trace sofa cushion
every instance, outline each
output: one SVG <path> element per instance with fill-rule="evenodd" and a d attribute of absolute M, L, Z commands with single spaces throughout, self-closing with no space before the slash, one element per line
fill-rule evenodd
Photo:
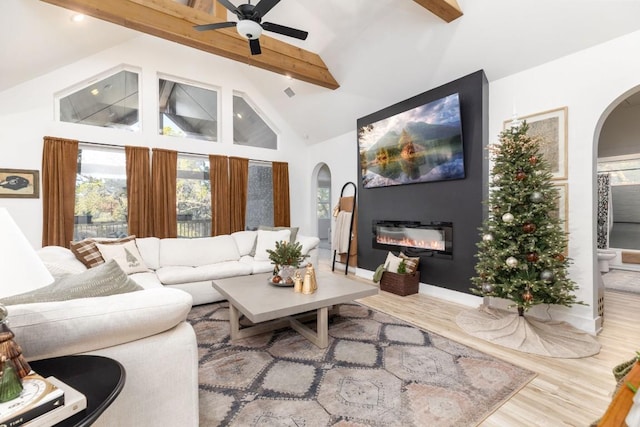
<path fill-rule="evenodd" d="M 105 261 L 115 260 L 125 273 L 129 274 L 149 271 L 148 270 L 139 252 L 135 241 L 129 241 L 124 243 L 118 244 L 105 245 L 100 243 L 95 243 Z"/>
<path fill-rule="evenodd" d="M 243 275 L 249 275 L 252 271 L 251 267 L 238 261 L 227 261 L 208 265 L 195 267 L 181 266 L 170 266 L 162 267 L 155 272 L 162 283 L 166 285 L 171 285 L 192 282 L 203 281 Z"/>
<path fill-rule="evenodd" d="M 200 266 L 219 263 L 226 261 L 236 261 L 240 259 L 240 255 L 234 239 L 231 235 L 220 235 L 220 236 L 200 238 L 166 238 L 160 240 L 160 266 Z"/>
<path fill-rule="evenodd" d="M 141 255 L 147 267 L 153 270 L 159 269 L 160 265 L 159 257 L 160 249 L 160 239 L 156 237 L 148 237 L 144 238 L 136 238 L 136 244 Z"/>
<path fill-rule="evenodd" d="M 80 261 L 88 268 L 92 268 L 104 263 L 104 260 L 95 244 L 97 242 L 104 244 L 117 244 L 135 240 L 135 236 L 129 236 L 119 239 L 85 239 L 81 241 L 74 241 L 70 242 L 70 248 L 77 258 Z"/>
<path fill-rule="evenodd" d="M 250 266 L 251 266 L 251 274 L 270 273 L 274 272 L 274 265 L 269 261 L 257 261 L 251 256 L 247 255 L 242 257 L 239 262 L 241 262 Z"/>
<path fill-rule="evenodd" d="M 82 273 L 65 277 L 57 280 L 53 284 L 25 293 L 1 299 L 0 302 L 6 305 L 24 304 L 40 302 L 63 301 L 73 299 L 106 296 L 142 290 L 142 288 L 130 279 L 119 266 L 114 259 L 102 265 L 88 270 Z"/>
<path fill-rule="evenodd" d="M 239 231 L 231 234 L 235 241 L 238 247 L 239 253 L 241 257 L 249 254 L 255 250 L 255 245 L 256 241 L 257 233 L 256 231 Z"/>
<path fill-rule="evenodd" d="M 7 307 L 11 321 L 11 328 L 22 348 L 24 353 L 30 360 L 52 357 L 64 354 L 73 354 L 105 348 L 151 336 L 168 330 L 185 320 L 191 307 L 192 297 L 184 291 L 162 288 L 97 298 L 82 298 L 66 301 L 11 305 Z"/>
<path fill-rule="evenodd" d="M 78 260 L 70 249 L 58 246 L 48 246 L 38 250 L 37 254 L 53 277 L 57 279 L 73 274 L 79 274 L 88 268 Z"/>
<path fill-rule="evenodd" d="M 264 261 L 269 260 L 269 255 L 266 251 L 275 249 L 275 243 L 279 241 L 289 241 L 291 232 L 288 228 L 287 229 L 275 231 L 259 230 L 257 232 L 256 249 L 254 257 L 255 261 Z"/>
<path fill-rule="evenodd" d="M 257 230 L 272 231 L 290 230 L 289 242 L 295 242 L 299 227 L 292 227 L 276 226 L 278 227 L 272 226 L 260 225 Z M 256 246 L 257 242 L 255 242 L 249 255 L 255 258 L 256 250 Z"/>

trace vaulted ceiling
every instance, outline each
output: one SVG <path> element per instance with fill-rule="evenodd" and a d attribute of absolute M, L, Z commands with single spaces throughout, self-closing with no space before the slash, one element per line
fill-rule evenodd
<path fill-rule="evenodd" d="M 355 129 L 357 118 L 482 68 L 491 81 L 640 29 L 640 2 L 627 0 L 458 0 L 309 0 L 283 0 L 267 14 L 268 21 L 309 31 L 309 37 L 304 41 L 267 33 L 270 39 L 261 39 L 264 54 L 251 58 L 245 40 L 239 37 L 233 28 L 199 33 L 191 29 L 192 25 L 235 19 L 230 13 L 216 8 L 212 0 L 39 0 L 2 0 L 3 12 L 0 16 L 0 91 L 146 33 L 161 37 L 157 32 L 162 30 L 181 40 L 174 40 L 248 65 L 236 64 L 247 77 L 256 82 L 262 93 L 308 143 L 319 142 Z M 86 19 L 81 37 L 69 21 L 70 10 L 43 2 L 59 3 L 94 16 L 109 15 Z M 144 21 L 152 18 L 165 23 L 155 30 L 147 28 Z M 437 5 L 453 10 L 453 17 L 437 9 Z M 290 98 L 283 91 L 289 87 L 296 95 Z M 281 74 L 292 74 L 293 80 L 285 80 Z M 221 46 L 213 42 L 216 38 L 225 41 Z M 456 19 L 456 9 L 464 13 Z M 237 5 L 243 0 L 230 0 Z"/>

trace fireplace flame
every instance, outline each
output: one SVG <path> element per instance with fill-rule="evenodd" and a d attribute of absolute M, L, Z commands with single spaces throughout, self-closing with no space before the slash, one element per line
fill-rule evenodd
<path fill-rule="evenodd" d="M 429 241 L 421 240 L 410 239 L 406 237 L 400 239 L 382 235 L 376 235 L 376 241 L 382 244 L 400 246 L 443 251 L 445 250 L 445 242 L 441 240 L 433 240 Z"/>

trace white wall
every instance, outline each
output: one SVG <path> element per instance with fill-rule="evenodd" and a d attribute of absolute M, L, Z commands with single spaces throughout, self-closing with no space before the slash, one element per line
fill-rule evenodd
<path fill-rule="evenodd" d="M 570 276 L 580 287 L 577 293 L 578 298 L 590 306 L 575 306 L 569 310 L 561 307 L 551 309 L 552 317 L 566 320 L 586 331 L 596 331 L 599 327 L 597 316 L 597 291 L 598 275 L 595 250 L 596 222 L 596 169 L 597 143 L 603 122 L 614 107 L 640 84 L 640 57 L 634 54 L 640 47 L 640 31 L 592 48 L 490 83 L 490 133 L 497 140 L 503 121 L 511 117 L 515 108 L 519 115 L 527 115 L 564 106 L 568 106 L 569 226 L 569 255 L 574 262 L 570 269 Z M 531 313 L 546 316 L 543 306 Z"/>
<path fill-rule="evenodd" d="M 262 98 L 254 83 L 244 76 L 245 65 L 149 36 L 143 35 L 130 41 L 54 71 L 0 93 L 0 168 L 41 169 L 42 142 L 44 135 L 101 143 L 158 147 L 203 154 L 224 154 L 262 160 L 289 162 L 292 225 L 301 226 L 301 233 L 310 234 L 308 181 L 310 173 L 301 158 L 305 159 L 307 154 L 303 140 L 290 129 L 285 118 L 271 107 L 268 99 Z M 54 117 L 54 94 L 122 64 L 127 64 L 141 69 L 141 107 L 142 131 L 137 133 L 90 126 L 55 122 Z M 165 74 L 221 88 L 221 123 L 220 142 L 210 142 L 157 135 L 158 123 L 158 73 Z M 272 150 L 233 145 L 232 124 L 232 95 L 234 90 L 247 94 L 276 127 L 280 137 L 278 150 Z M 7 208 L 34 247 L 40 247 L 42 230 L 42 199 L 0 199 L 0 205 Z"/>

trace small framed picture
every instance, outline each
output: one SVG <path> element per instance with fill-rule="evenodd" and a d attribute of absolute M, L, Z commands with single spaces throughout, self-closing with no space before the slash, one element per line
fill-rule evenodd
<path fill-rule="evenodd" d="M 550 165 L 553 180 L 566 180 L 568 177 L 568 166 L 567 107 L 560 108 L 530 115 L 518 117 L 518 120 L 525 120 L 529 126 L 527 134 L 532 137 L 540 137 L 542 141 L 540 149 L 543 157 Z M 504 122 L 505 130 L 512 122 L 512 120 L 508 120 Z"/>
<path fill-rule="evenodd" d="M 553 185 L 558 191 L 558 198 L 556 201 L 556 209 L 549 214 L 554 217 L 559 219 L 562 223 L 563 228 L 566 234 L 569 230 L 568 223 L 568 183 L 561 183 Z"/>
<path fill-rule="evenodd" d="M 39 170 L 6 169 L 0 168 L 0 198 L 39 198 Z"/>

